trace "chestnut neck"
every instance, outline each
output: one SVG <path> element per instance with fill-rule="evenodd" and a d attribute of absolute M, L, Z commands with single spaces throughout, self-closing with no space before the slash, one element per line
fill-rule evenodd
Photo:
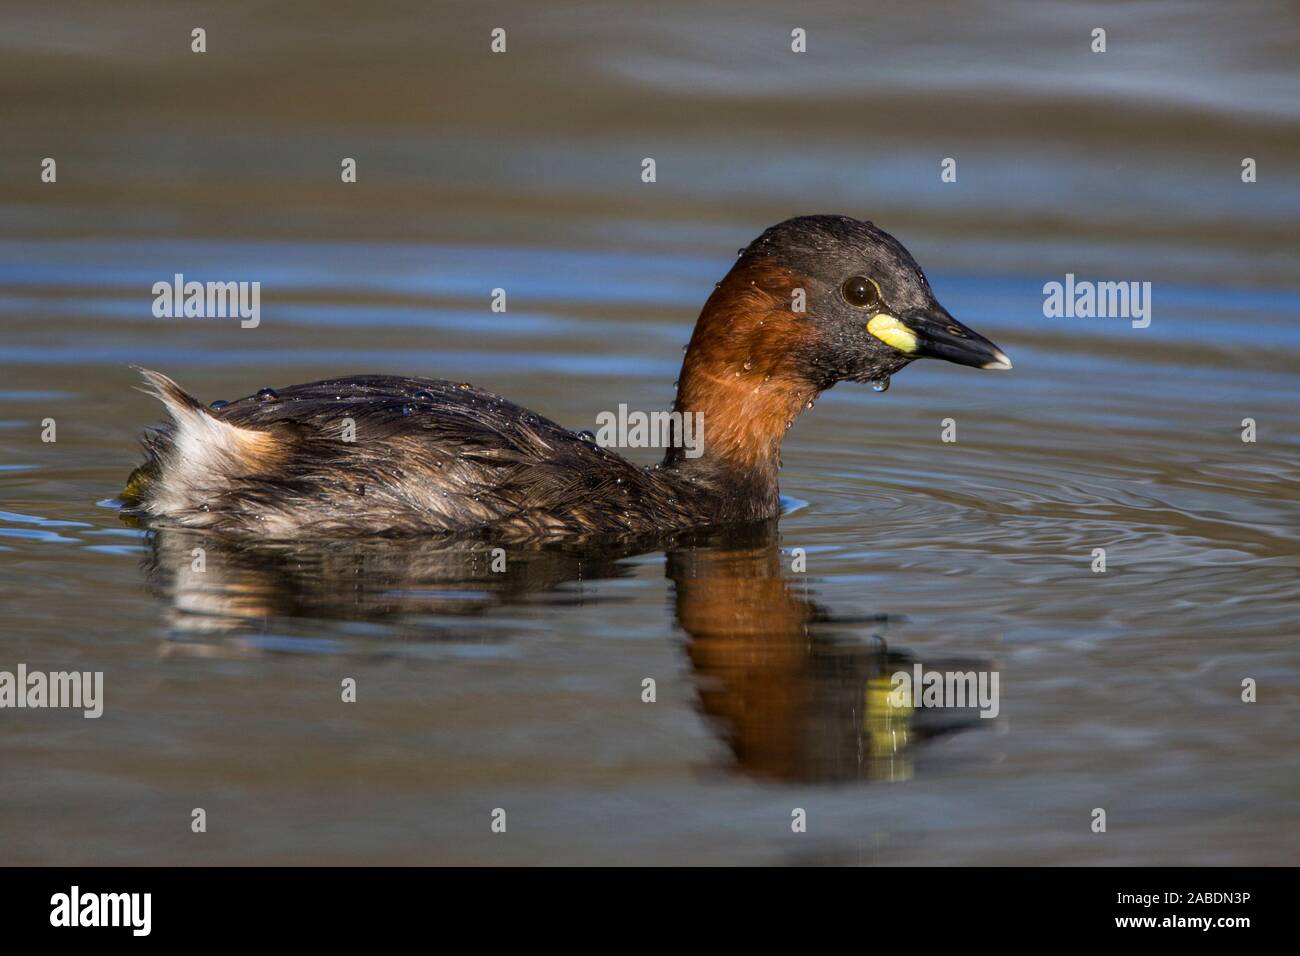
<path fill-rule="evenodd" d="M 806 369 L 817 336 L 808 316 L 792 311 L 794 290 L 801 285 L 797 275 L 765 259 L 740 260 L 709 297 L 698 319 L 682 365 L 674 411 L 703 414 L 703 455 L 690 460 L 682 448 L 669 448 L 664 465 L 681 471 L 711 474 L 738 491 L 764 495 L 775 501 L 782 440 L 797 416 L 822 390 Z"/>

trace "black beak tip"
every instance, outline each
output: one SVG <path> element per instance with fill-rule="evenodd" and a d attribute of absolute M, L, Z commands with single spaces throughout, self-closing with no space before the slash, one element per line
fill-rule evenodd
<path fill-rule="evenodd" d="M 918 336 L 922 354 L 957 364 L 989 370 L 1010 370 L 1013 366 L 1011 360 L 995 343 L 954 319 L 944 311 L 936 315 L 927 315 L 911 326 Z"/>

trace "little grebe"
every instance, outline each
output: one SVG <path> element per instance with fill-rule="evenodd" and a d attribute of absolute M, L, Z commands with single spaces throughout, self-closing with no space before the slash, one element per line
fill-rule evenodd
<path fill-rule="evenodd" d="M 768 229 L 748 246 L 705 303 L 683 360 L 674 412 L 703 414 L 702 453 L 693 458 L 679 445 L 655 468 L 638 467 L 577 433 L 479 388 L 433 379 L 364 375 L 260 391 L 237 401 L 204 406 L 161 373 L 141 370 L 150 389 L 164 404 L 172 421 L 145 435 L 146 461 L 132 475 L 123 496 L 128 512 L 191 527 L 276 538 L 435 532 L 483 532 L 506 540 L 557 535 L 635 534 L 771 518 L 779 513 L 778 472 L 782 438 L 795 418 L 822 392 L 841 380 L 882 383 L 916 358 L 931 357 L 986 369 L 1010 369 L 1010 361 L 993 343 L 954 320 L 936 300 L 920 267 L 898 241 L 870 223 L 838 215 L 793 218 Z"/>

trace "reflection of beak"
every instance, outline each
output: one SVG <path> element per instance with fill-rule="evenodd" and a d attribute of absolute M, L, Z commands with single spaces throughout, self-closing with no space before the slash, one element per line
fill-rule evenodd
<path fill-rule="evenodd" d="M 941 306 L 936 305 L 931 308 L 920 310 L 898 317 L 882 313 L 875 316 L 868 322 L 867 329 L 873 336 L 913 358 L 929 357 L 985 369 L 1011 369 L 1012 364 L 1009 358 L 992 342 L 952 318 Z"/>

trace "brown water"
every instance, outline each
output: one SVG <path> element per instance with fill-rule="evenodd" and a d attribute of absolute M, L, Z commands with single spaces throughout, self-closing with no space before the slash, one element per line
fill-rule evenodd
<path fill-rule="evenodd" d="M 1205 863 L 1294 863 L 1300 794 L 1297 614 L 1300 134 L 1296 8 L 1280 3 L 1091 6 L 990 2 L 890 7 L 662 4 L 636 13 L 614 4 L 478 5 L 94 3 L 4 7 L 0 35 L 0 363 L 0 669 L 103 670 L 106 713 L 0 710 L 0 862 Z M 845 385 L 824 396 L 787 439 L 780 527 L 657 543 L 652 550 L 512 549 L 503 575 L 480 546 L 424 542 L 260 549 L 126 527 L 111 505 L 159 408 L 134 390 L 133 363 L 165 370 L 207 401 L 349 371 L 423 374 L 470 380 L 577 428 L 607 409 L 664 407 L 697 309 L 740 245 L 785 215 L 830 211 L 872 218 L 910 246 L 951 312 L 1007 349 L 1017 368 L 997 375 L 928 362 L 906 369 L 885 394 Z M 890 673 L 918 664 L 999 672 L 1001 713 L 882 707 Z M 174 275 L 262 282 L 262 322 L 152 318 L 150 286 Z M 1152 321 L 1044 318 L 1042 288 L 1065 276 L 1153 282 Z M 508 53 L 487 52 L 491 27 L 508 28 Z M 208 53 L 189 53 L 189 29 L 208 29 Z M 794 26 L 808 29 L 808 54 L 788 53 Z M 358 183 L 339 183 L 343 156 L 358 158 Z M 1108 28 L 1108 53 L 1088 51 L 1093 26 Z M 492 288 L 508 289 L 509 312 L 488 311 Z M 939 182 L 942 158 L 958 159 L 957 183 Z M 1242 157 L 1258 160 L 1259 182 L 1241 183 Z M 57 158 L 57 183 L 38 181 L 44 156 Z M 208 811 L 208 833 L 190 833 L 192 808 Z M 657 183 L 639 181 L 644 156 L 657 159 Z M 1091 832 L 1092 808 L 1108 810 L 1108 832 Z M 489 831 L 493 808 L 508 811 L 507 833 Z M 1258 703 L 1240 701 L 1242 679 L 1258 681 Z M 339 701 L 346 677 L 358 681 L 357 703 Z M 791 832 L 792 809 L 807 811 L 807 833 Z M 940 441 L 942 419 L 956 419 L 957 442 Z"/>

